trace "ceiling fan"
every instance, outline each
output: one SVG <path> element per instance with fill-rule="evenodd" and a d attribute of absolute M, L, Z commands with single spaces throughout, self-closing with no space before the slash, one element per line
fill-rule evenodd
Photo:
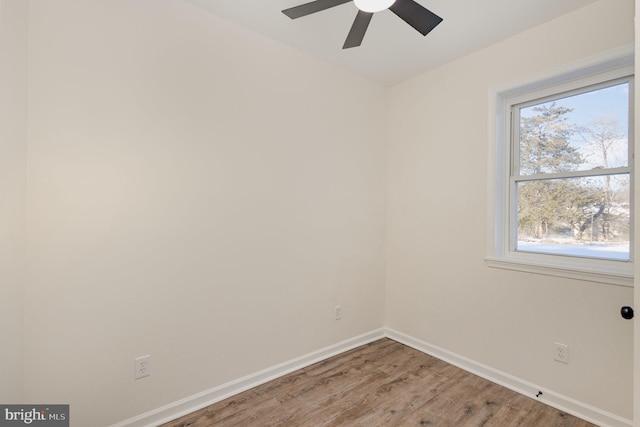
<path fill-rule="evenodd" d="M 360 46 L 372 17 L 375 12 L 389 9 L 424 36 L 436 27 L 443 19 L 413 0 L 353 0 L 355 4 L 359 9 L 353 24 L 344 44 L 343 49 Z M 308 3 L 283 10 L 283 13 L 292 19 L 298 18 L 331 8 L 352 1 L 352 0 L 316 0 Z"/>

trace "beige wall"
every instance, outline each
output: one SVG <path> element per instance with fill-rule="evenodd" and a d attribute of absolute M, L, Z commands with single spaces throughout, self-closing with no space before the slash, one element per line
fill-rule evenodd
<path fill-rule="evenodd" d="M 0 0 L 0 264 L 0 335 L 2 342 L 0 346 L 0 403 L 20 403 L 22 399 L 24 286 L 24 243 L 27 113 L 27 4 L 21 0 Z"/>
<path fill-rule="evenodd" d="M 494 87 L 521 80 L 609 50 L 633 43 L 633 0 L 603 0 L 427 73 L 397 86 L 390 91 L 388 224 L 387 235 L 387 326 L 522 379 L 626 418 L 632 418 L 632 324 L 619 316 L 619 307 L 632 302 L 633 288 L 614 286 L 490 268 L 484 263 L 488 204 L 487 193 L 488 124 L 490 115 L 488 95 Z M 554 362 L 550 353 L 554 340 L 569 344 L 571 363 L 567 365 Z"/>
<path fill-rule="evenodd" d="M 384 318 L 384 261 L 383 240 L 386 89 L 230 24 L 184 2 L 172 0 L 30 0 L 28 228 L 28 283 L 26 291 L 26 401 L 70 402 L 74 425 L 99 426 L 119 421 L 383 326 Z M 134 357 L 152 354 L 152 377 L 133 382 Z M 334 305 L 343 305 L 343 320 L 334 322 Z"/>

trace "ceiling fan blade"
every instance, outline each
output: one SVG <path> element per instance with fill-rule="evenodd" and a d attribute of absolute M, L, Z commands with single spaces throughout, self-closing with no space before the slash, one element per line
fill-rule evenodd
<path fill-rule="evenodd" d="M 362 42 L 368 27 L 373 15 L 373 13 L 364 12 L 359 10 L 357 15 L 352 26 L 344 44 L 342 49 L 345 49 L 360 46 Z"/>
<path fill-rule="evenodd" d="M 423 35 L 425 36 L 439 24 L 443 19 L 427 9 L 413 0 L 396 0 L 394 4 L 389 9 Z"/>
<path fill-rule="evenodd" d="M 331 8 L 352 1 L 350 0 L 318 0 L 290 8 L 281 11 L 286 15 L 292 19 L 294 19 Z"/>

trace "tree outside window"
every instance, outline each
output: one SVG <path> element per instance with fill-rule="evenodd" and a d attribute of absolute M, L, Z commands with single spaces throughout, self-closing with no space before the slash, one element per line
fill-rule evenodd
<path fill-rule="evenodd" d="M 511 179 L 512 209 L 514 222 L 512 241 L 516 251 L 619 260 L 630 260 L 631 218 L 629 144 L 629 78 L 540 100 L 516 105 L 512 107 L 513 133 Z"/>

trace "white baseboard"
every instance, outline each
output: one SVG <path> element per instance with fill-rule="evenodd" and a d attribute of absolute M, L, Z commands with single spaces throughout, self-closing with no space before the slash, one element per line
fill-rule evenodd
<path fill-rule="evenodd" d="M 389 338 L 458 367 L 464 370 L 531 398 L 602 427 L 633 427 L 633 421 L 605 411 L 588 404 L 584 403 L 513 376 L 436 346 L 430 344 L 392 329 L 385 328 L 385 335 Z M 542 396 L 536 397 L 538 391 L 542 391 Z"/>
<path fill-rule="evenodd" d="M 602 427 L 634 427 L 632 421 L 536 385 L 431 344 L 389 328 L 375 330 L 308 354 L 199 393 L 113 425 L 110 427 L 154 427 L 203 408 L 237 394 L 297 370 L 381 338 L 387 337 L 424 353 L 428 354 L 504 387 Z M 543 393 L 541 397 L 535 397 L 539 390 Z"/>
<path fill-rule="evenodd" d="M 113 425 L 110 427 L 154 427 L 186 415 L 232 396 L 297 370 L 374 341 L 385 337 L 384 329 L 378 329 L 338 343 L 308 354 L 210 389 Z"/>

